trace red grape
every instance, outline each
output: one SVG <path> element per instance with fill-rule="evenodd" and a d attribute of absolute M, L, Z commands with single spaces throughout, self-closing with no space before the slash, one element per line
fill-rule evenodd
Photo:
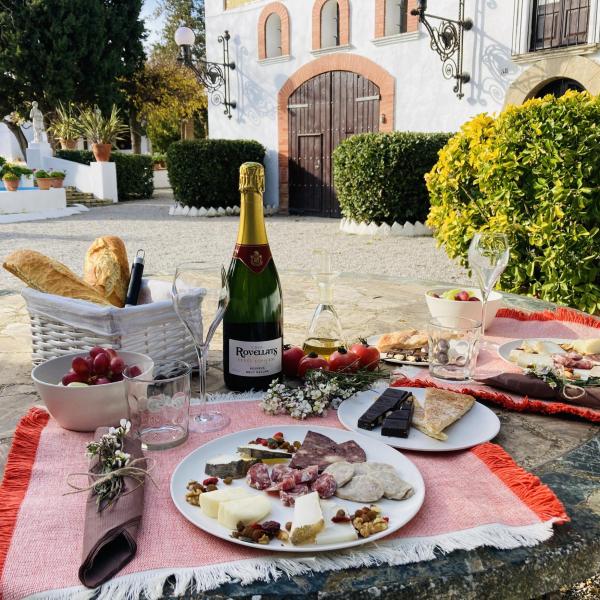
<path fill-rule="evenodd" d="M 96 381 L 96 385 L 100 385 L 112 383 L 111 380 L 106 377 L 99 377 Z"/>
<path fill-rule="evenodd" d="M 89 352 L 89 355 L 93 358 L 95 358 L 98 354 L 105 353 L 105 352 L 104 348 L 98 346 L 94 346 Z"/>
<path fill-rule="evenodd" d="M 93 374 L 94 370 L 93 369 L 93 360 L 94 360 L 91 356 L 87 355 L 89 356 L 85 356 L 84 359 L 85 360 L 88 367 L 88 370 L 90 374 Z"/>
<path fill-rule="evenodd" d="M 79 374 L 73 371 L 69 371 L 68 373 L 64 375 L 61 381 L 64 386 L 68 386 L 69 383 L 76 382 L 80 382 L 85 383 L 87 379 L 87 376 L 83 377 Z"/>
<path fill-rule="evenodd" d="M 118 356 L 116 356 L 110 360 L 110 371 L 115 374 L 118 374 L 122 373 L 125 367 L 125 364 L 122 358 Z"/>
<path fill-rule="evenodd" d="M 128 377 L 132 378 L 141 375 L 142 371 L 139 367 L 134 365 L 134 366 L 128 368 Z"/>
<path fill-rule="evenodd" d="M 117 351 L 111 348 L 107 348 L 103 350 L 107 353 L 111 359 L 116 357 L 118 356 Z"/>
<path fill-rule="evenodd" d="M 103 353 L 97 354 L 94 358 L 94 370 L 96 374 L 100 375 L 104 375 L 108 372 L 110 363 L 109 357 L 106 353 L 102 352 Z"/>
<path fill-rule="evenodd" d="M 114 373 L 111 378 L 113 382 L 115 382 L 122 381 L 124 377 L 123 374 L 124 373 Z"/>
<path fill-rule="evenodd" d="M 89 375 L 90 369 L 88 363 L 84 357 L 77 356 L 72 361 L 72 369 L 74 372 L 87 377 Z"/>

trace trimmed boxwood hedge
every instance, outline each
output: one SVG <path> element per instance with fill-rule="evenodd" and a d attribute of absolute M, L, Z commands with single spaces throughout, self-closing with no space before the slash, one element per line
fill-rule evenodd
<path fill-rule="evenodd" d="M 111 152 L 110 162 L 114 162 L 116 166 L 117 182 L 119 201 L 140 198 L 151 198 L 154 190 L 153 173 L 153 160 L 150 155 L 128 154 L 117 152 Z M 88 150 L 56 150 L 56 157 L 75 162 L 88 165 L 95 160 L 92 152 Z"/>
<path fill-rule="evenodd" d="M 432 168 L 438 159 L 438 153 L 453 135 L 449 133 L 429 133 L 393 132 L 389 133 L 368 133 L 355 135 L 343 141 L 335 150 L 333 156 L 334 183 L 343 216 L 359 222 L 394 223 L 425 221 L 429 211 L 429 199 L 424 177 Z"/>
<path fill-rule="evenodd" d="M 263 163 L 266 149 L 258 142 L 250 140 L 201 139 L 203 140 L 187 140 L 176 142 L 170 145 L 167 152 L 167 164 L 169 180 L 173 189 L 175 200 L 184 206 L 214 208 L 239 205 L 239 169 L 242 164 L 249 161 Z"/>

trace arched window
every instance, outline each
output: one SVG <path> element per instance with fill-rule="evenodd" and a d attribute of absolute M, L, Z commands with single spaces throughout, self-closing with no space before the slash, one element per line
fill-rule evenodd
<path fill-rule="evenodd" d="M 563 95 L 569 90 L 580 91 L 585 91 L 585 88 L 578 82 L 569 78 L 557 78 L 542 85 L 542 87 L 537 90 L 533 96 L 535 98 L 542 98 L 549 94 L 559 97 Z"/>
<path fill-rule="evenodd" d="M 265 42 L 266 58 L 278 57 L 282 55 L 281 34 L 281 17 L 275 13 L 271 13 L 266 20 L 265 29 Z"/>
<path fill-rule="evenodd" d="M 280 2 L 272 2 L 264 7 L 259 17 L 258 26 L 258 54 L 260 60 L 290 55 L 290 30 L 289 13 L 284 5 Z"/>
<path fill-rule="evenodd" d="M 337 0 L 327 0 L 321 10 L 321 39 L 320 44 L 321 48 L 326 48 L 340 45 L 340 27 L 339 29 L 340 14 L 339 5 Z"/>
<path fill-rule="evenodd" d="M 406 32 L 407 20 L 407 0 L 385 0 L 385 14 L 384 21 L 385 25 L 384 32 L 385 36 L 390 36 Z"/>

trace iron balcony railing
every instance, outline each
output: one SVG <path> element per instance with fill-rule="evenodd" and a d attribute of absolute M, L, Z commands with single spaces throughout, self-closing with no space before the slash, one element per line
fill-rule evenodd
<path fill-rule="evenodd" d="M 600 43 L 598 22 L 599 0 L 515 0 L 515 8 L 513 26 L 512 55 L 516 55 Z"/>

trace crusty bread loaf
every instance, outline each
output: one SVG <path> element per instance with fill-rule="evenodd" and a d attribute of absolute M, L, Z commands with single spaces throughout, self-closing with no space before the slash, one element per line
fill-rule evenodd
<path fill-rule="evenodd" d="M 111 305 L 108 301 L 92 287 L 87 284 L 67 267 L 61 263 L 33 250 L 19 250 L 14 252 L 6 258 L 3 267 L 31 287 L 42 292 L 84 300 L 104 305 Z"/>
<path fill-rule="evenodd" d="M 89 248 L 84 258 L 84 281 L 91 286 L 111 303 L 118 307 L 124 307 L 129 279 L 129 265 L 125 245 L 119 237 L 113 236 L 105 236 L 96 239 Z"/>

